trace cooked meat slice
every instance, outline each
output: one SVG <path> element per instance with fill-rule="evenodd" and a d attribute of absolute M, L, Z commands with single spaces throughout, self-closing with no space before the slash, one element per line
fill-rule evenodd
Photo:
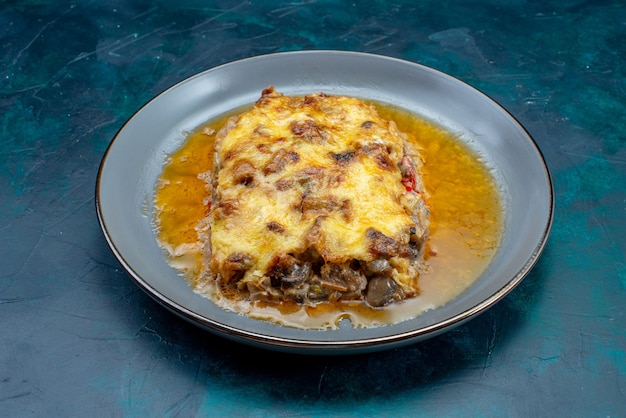
<path fill-rule="evenodd" d="M 305 195 L 302 199 L 300 206 L 300 211 L 304 214 L 310 213 L 323 214 L 327 214 L 334 211 L 340 212 L 346 220 L 350 219 L 352 212 L 352 203 L 347 199 L 340 201 L 333 196 L 319 197 L 309 195 Z"/>
<path fill-rule="evenodd" d="M 312 120 L 307 120 L 303 121 L 295 121 L 291 123 L 290 128 L 292 132 L 296 137 L 305 139 L 306 141 L 313 142 L 324 142 L 329 136 L 327 132 L 320 126 Z"/>
<path fill-rule="evenodd" d="M 239 206 L 239 202 L 234 199 L 227 199 L 218 202 L 215 209 L 213 216 L 216 218 L 225 218 L 230 216 L 234 214 L 238 210 Z"/>
<path fill-rule="evenodd" d="M 343 299 L 360 298 L 362 291 L 367 287 L 367 280 L 361 273 L 361 272 L 352 268 L 348 265 L 342 265 L 331 263 L 326 263 L 321 269 L 321 286 L 333 290 L 341 291 Z"/>
<path fill-rule="evenodd" d="M 377 164 L 381 169 L 389 171 L 394 168 L 394 164 L 387 148 L 384 144 L 377 143 L 373 143 L 362 147 L 359 151 L 362 154 L 370 156 Z"/>
<path fill-rule="evenodd" d="M 277 222 L 273 221 L 266 224 L 266 227 L 269 231 L 279 233 L 283 233 L 285 230 L 284 226 Z"/>
<path fill-rule="evenodd" d="M 333 158 L 336 162 L 340 164 L 344 164 L 348 163 L 353 159 L 355 155 L 355 151 L 348 151 L 340 153 L 334 154 L 336 153 L 331 153 L 331 158 Z"/>
<path fill-rule="evenodd" d="M 249 186 L 253 185 L 254 177 L 256 170 L 254 166 L 251 162 L 244 160 L 239 160 L 233 168 L 232 173 L 235 183 L 244 185 Z"/>
<path fill-rule="evenodd" d="M 223 265 L 223 275 L 227 277 L 223 277 L 227 282 L 233 280 L 238 280 L 242 278 L 245 271 L 249 269 L 253 264 L 253 259 L 249 255 L 241 253 L 236 253 L 227 257 Z"/>
<path fill-rule="evenodd" d="M 301 205 L 301 209 L 302 213 L 314 211 L 316 212 L 321 211 L 329 212 L 334 210 L 340 207 L 336 199 L 332 198 L 326 198 L 313 196 L 309 195 L 305 195 L 302 199 Z"/>
<path fill-rule="evenodd" d="M 273 155 L 268 163 L 263 170 L 263 173 L 266 175 L 281 172 L 287 164 L 293 163 L 297 163 L 299 161 L 300 157 L 298 153 L 294 151 L 288 151 L 284 149 L 281 149 Z"/>
<path fill-rule="evenodd" d="M 369 247 L 370 252 L 376 255 L 388 258 L 401 254 L 405 250 L 402 245 L 395 240 L 372 228 L 369 228 L 367 232 L 367 238 L 370 240 Z"/>

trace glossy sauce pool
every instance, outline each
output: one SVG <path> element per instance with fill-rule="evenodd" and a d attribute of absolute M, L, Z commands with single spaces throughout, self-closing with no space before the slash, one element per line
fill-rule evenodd
<path fill-rule="evenodd" d="M 503 226 L 503 205 L 497 183 L 482 158 L 453 134 L 426 120 L 406 111 L 389 106 L 375 104 L 381 116 L 395 121 L 400 131 L 404 132 L 418 147 L 424 162 L 422 174 L 431 214 L 430 237 L 426 251 L 427 270 L 419 278 L 420 296 L 381 308 L 373 309 L 359 302 L 323 303 L 313 307 L 303 308 L 291 302 L 281 304 L 251 303 L 217 298 L 211 286 L 207 286 L 202 278 L 202 245 L 197 230 L 198 223 L 207 216 L 209 196 L 205 181 L 198 175 L 211 171 L 214 135 L 225 122 L 227 116 L 210 122 L 192 132 L 180 149 L 170 155 L 159 180 L 155 194 L 155 221 L 159 242 L 167 251 L 170 264 L 179 270 L 195 290 L 227 309 L 290 326 L 315 329 L 336 328 L 341 318 L 349 318 L 353 325 L 365 327 L 387 325 L 413 318 L 425 311 L 443 305 L 460 294 L 472 284 L 488 266 L 499 245 Z"/>

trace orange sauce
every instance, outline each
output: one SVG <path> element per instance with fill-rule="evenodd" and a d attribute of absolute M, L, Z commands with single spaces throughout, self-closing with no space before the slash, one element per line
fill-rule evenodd
<path fill-rule="evenodd" d="M 375 104 L 381 116 L 395 121 L 400 131 L 404 132 L 418 147 L 424 162 L 422 173 L 431 215 L 431 235 L 428 245 L 426 261 L 428 268 L 420 277 L 420 295 L 415 298 L 380 309 L 372 309 L 361 303 L 337 304 L 329 303 L 303 309 L 292 303 L 275 304 L 257 303 L 256 310 L 233 303 L 232 310 L 245 310 L 252 316 L 303 328 L 335 328 L 340 318 L 347 317 L 357 326 L 373 326 L 389 324 L 412 318 L 424 311 L 443 305 L 460 294 L 478 278 L 488 265 L 498 247 L 502 233 L 503 217 L 502 203 L 497 183 L 480 157 L 452 133 L 407 111 L 390 106 Z M 198 244 L 199 238 L 195 227 L 208 213 L 209 194 L 205 181 L 197 176 L 211 170 L 214 138 L 216 132 L 226 121 L 226 116 L 210 122 L 191 132 L 182 147 L 171 154 L 163 170 L 155 195 L 156 222 L 159 242 L 167 248 Z M 202 268 L 202 250 L 198 247 L 184 255 L 185 263 L 174 263 L 195 288 Z M 177 258 L 170 251 L 171 260 Z"/>
<path fill-rule="evenodd" d="M 503 228 L 503 204 L 497 183 L 481 157 L 452 133 L 431 122 L 418 117 L 410 112 L 388 106 L 378 106 L 381 116 L 395 121 L 401 131 L 407 134 L 410 140 L 418 145 L 424 162 L 422 174 L 426 191 L 429 195 L 427 201 L 431 210 L 431 237 L 428 244 L 435 255 L 428 259 L 429 271 L 420 276 L 421 297 L 429 296 L 437 307 L 454 298 L 474 282 L 487 267 L 499 245 Z"/>

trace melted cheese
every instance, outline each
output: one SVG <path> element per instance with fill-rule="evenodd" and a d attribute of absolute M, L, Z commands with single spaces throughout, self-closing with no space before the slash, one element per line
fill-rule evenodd
<path fill-rule="evenodd" d="M 213 183 L 213 201 L 210 215 L 211 245 L 210 269 L 227 282 L 235 270 L 242 272 L 239 288 L 243 288 L 242 283 L 261 283 L 268 277 L 268 271 L 282 254 L 299 255 L 315 250 L 326 263 L 343 264 L 355 261 L 368 262 L 380 257 L 380 252 L 372 249 L 372 230 L 397 246 L 399 250 L 384 256 L 395 259 L 393 278 L 410 295 L 417 293 L 417 270 L 407 262 L 398 262 L 398 256 L 407 258 L 411 230 L 418 228 L 421 234 L 426 232 L 424 227 L 416 224 L 415 216 L 407 206 L 407 194 L 413 201 L 421 199 L 420 191 L 408 190 L 402 182 L 403 177 L 399 168 L 407 151 L 406 137 L 400 133 L 393 122 L 381 118 L 373 106 L 350 97 L 318 95 L 303 97 L 289 97 L 267 90 L 251 110 L 231 119 L 217 137 Z"/>

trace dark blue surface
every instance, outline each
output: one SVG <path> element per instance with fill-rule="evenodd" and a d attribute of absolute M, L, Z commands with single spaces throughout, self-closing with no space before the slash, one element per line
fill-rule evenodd
<path fill-rule="evenodd" d="M 314 1 L 288 2 L 232 1 L 166 1 L 48 2 L 30 1 L 0 3 L 0 291 L 0 416 L 200 416 L 210 414 L 268 416 L 394 416 L 398 415 L 625 416 L 626 408 L 626 4 L 615 1 L 424 1 Z M 123 271 L 104 242 L 95 214 L 94 189 L 99 162 L 109 142 L 128 117 L 155 95 L 186 77 L 219 64 L 259 54 L 299 49 L 340 49 L 377 53 L 419 62 L 455 76 L 495 98 L 527 128 L 543 151 L 553 176 L 556 195 L 556 214 L 552 235 L 538 264 L 520 286 L 488 312 L 449 333 L 409 347 L 374 354 L 337 357 L 303 357 L 253 349 L 213 336 L 175 317 L 144 294 Z"/>

